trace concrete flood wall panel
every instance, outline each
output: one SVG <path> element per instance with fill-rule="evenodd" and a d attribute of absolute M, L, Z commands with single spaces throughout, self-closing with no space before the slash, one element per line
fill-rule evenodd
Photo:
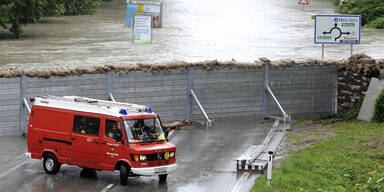
<path fill-rule="evenodd" d="M 72 95 L 88 97 L 100 99 L 106 99 L 106 74 L 95 74 L 91 75 L 85 74 L 81 76 L 73 76 L 61 77 L 53 76 L 49 78 L 26 78 L 26 86 L 24 98 L 32 98 L 38 96 L 50 95 L 63 96 L 70 96 Z M 25 109 L 26 118 L 25 121 L 25 125 L 28 125 L 29 115 Z"/>
<path fill-rule="evenodd" d="M 232 69 L 227 69 L 207 71 L 203 70 L 194 70 L 193 89 L 198 98 L 208 115 L 212 119 L 239 118 L 261 118 L 262 109 L 263 85 L 263 68 L 251 69 L 243 69 L 236 68 Z M 203 120 L 204 118 L 196 102 L 193 102 L 193 119 Z"/>
<path fill-rule="evenodd" d="M 48 78 L 27 77 L 25 82 L 24 97 L 28 98 L 40 95 L 56 95 L 60 96 L 75 95 L 101 99 L 108 99 L 107 90 L 111 91 L 117 101 L 149 105 L 155 112 L 159 114 L 164 122 L 186 119 L 188 77 L 189 69 L 183 70 L 160 71 L 155 73 L 139 71 L 135 71 L 124 73 L 112 73 L 111 78 L 106 74 L 86 74 L 78 76 L 52 76 Z M 193 90 L 211 119 L 262 118 L 264 71 L 262 67 L 260 68 L 230 68 L 208 70 L 195 69 L 193 76 Z M 323 66 L 313 65 L 309 67 L 292 66 L 288 67 L 271 67 L 270 74 L 270 86 L 286 111 L 292 115 L 325 114 L 331 114 L 335 112 L 336 101 L 337 77 L 336 66 L 331 65 Z M 0 78 L 0 136 L 20 134 L 20 78 Z M 193 100 L 193 110 L 192 119 L 201 121 L 205 119 L 197 105 Z M 269 98 L 269 114 L 280 114 L 271 98 Z M 21 124 L 26 128 L 29 117 L 25 109 L 26 118 Z M 107 87 L 110 81 L 111 87 Z"/>
<path fill-rule="evenodd" d="M 270 87 L 287 113 L 290 113 L 294 116 L 300 116 L 312 114 L 314 115 L 331 114 L 336 113 L 337 81 L 337 70 L 336 66 L 321 66 L 300 67 L 296 66 L 292 67 L 272 67 L 270 74 Z M 269 95 L 269 104 L 268 106 L 270 114 L 281 114 Z"/>
<path fill-rule="evenodd" d="M 20 107 L 20 78 L 0 78 L 0 136 L 19 135 Z"/>
<path fill-rule="evenodd" d="M 139 72 L 132 72 L 119 75 L 120 74 L 113 74 L 113 94 L 116 100 L 131 103 L 135 103 L 150 106 L 153 111 L 160 115 L 161 119 L 164 121 L 173 121 L 185 119 L 186 113 L 186 94 L 188 78 L 188 71 L 182 71 L 160 72 L 156 73 L 137 71 Z"/>

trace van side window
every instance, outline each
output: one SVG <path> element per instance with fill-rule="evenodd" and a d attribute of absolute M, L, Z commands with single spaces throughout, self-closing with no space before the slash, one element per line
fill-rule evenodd
<path fill-rule="evenodd" d="M 105 133 L 106 137 L 108 137 L 117 141 L 121 141 L 122 137 L 122 133 L 120 123 L 112 120 L 106 120 L 105 129 Z"/>
<path fill-rule="evenodd" d="M 75 115 L 74 118 L 73 132 L 78 133 L 86 134 L 91 135 L 99 135 L 99 131 L 100 119 L 98 118 L 87 117 Z"/>

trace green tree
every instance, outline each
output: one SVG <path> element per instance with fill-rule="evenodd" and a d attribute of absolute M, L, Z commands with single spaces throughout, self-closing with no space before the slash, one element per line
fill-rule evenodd
<path fill-rule="evenodd" d="M 0 25 L 4 28 L 8 28 L 13 33 L 16 38 L 20 38 L 21 34 L 21 25 L 25 25 L 28 23 L 34 23 L 38 21 L 42 17 L 44 13 L 43 6 L 45 1 L 39 0 L 2 0 L 0 3 Z M 10 27 L 5 24 L 10 23 Z"/>
<path fill-rule="evenodd" d="M 94 14 L 100 5 L 101 0 L 0 0 L 0 27 L 8 29 L 13 33 L 16 38 L 20 38 L 22 33 L 21 26 L 30 23 L 35 23 L 45 16 L 77 15 Z"/>
<path fill-rule="evenodd" d="M 361 15 L 362 23 L 363 27 L 365 25 L 369 27 L 378 28 L 383 28 L 384 26 L 384 1 L 382 0 L 333 0 L 335 4 L 336 5 L 337 5 L 340 13 L 345 14 L 357 15 Z"/>

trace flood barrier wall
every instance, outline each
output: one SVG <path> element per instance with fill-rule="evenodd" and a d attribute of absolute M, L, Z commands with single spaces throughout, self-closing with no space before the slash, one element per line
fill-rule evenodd
<path fill-rule="evenodd" d="M 159 114 L 163 122 L 184 120 L 186 117 L 188 80 L 191 79 L 193 89 L 210 118 L 216 120 L 223 119 L 262 118 L 264 85 L 264 69 L 263 65 L 252 66 L 232 67 L 201 68 L 193 66 L 192 78 L 189 72 L 192 68 L 176 69 L 168 69 L 152 71 L 140 70 L 117 72 L 112 70 L 106 73 L 59 76 L 53 75 L 45 77 L 33 77 L 32 75 L 20 77 L 0 77 L 0 136 L 13 135 L 20 135 L 27 129 L 28 113 L 21 105 L 21 98 L 28 98 L 40 95 L 56 95 L 60 96 L 73 95 L 102 99 L 108 99 L 108 92 L 111 92 L 117 101 L 149 105 L 153 111 Z M 337 65 L 330 65 L 312 64 L 308 65 L 272 66 L 270 70 L 270 86 L 283 108 L 294 117 L 305 115 L 332 114 L 336 112 L 337 101 Z M 192 120 L 203 120 L 203 116 L 194 100 L 193 103 Z M 270 96 L 268 96 L 268 114 L 279 114 L 278 109 Z"/>

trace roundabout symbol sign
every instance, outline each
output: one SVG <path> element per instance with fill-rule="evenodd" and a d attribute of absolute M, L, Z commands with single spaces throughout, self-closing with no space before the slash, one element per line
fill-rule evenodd
<path fill-rule="evenodd" d="M 340 28 L 338 27 L 337 23 L 335 23 L 333 28 L 331 28 L 329 32 L 325 31 L 323 33 L 324 35 L 328 34 L 332 34 L 333 29 L 334 30 L 338 31 L 338 35 L 339 34 L 336 38 L 335 36 L 335 40 L 336 42 L 338 38 L 339 39 L 343 34 L 350 35 L 350 32 L 342 32 Z"/>
<path fill-rule="evenodd" d="M 361 17 L 352 15 L 315 15 L 315 35 L 314 40 L 316 44 L 360 44 L 360 35 Z"/>

